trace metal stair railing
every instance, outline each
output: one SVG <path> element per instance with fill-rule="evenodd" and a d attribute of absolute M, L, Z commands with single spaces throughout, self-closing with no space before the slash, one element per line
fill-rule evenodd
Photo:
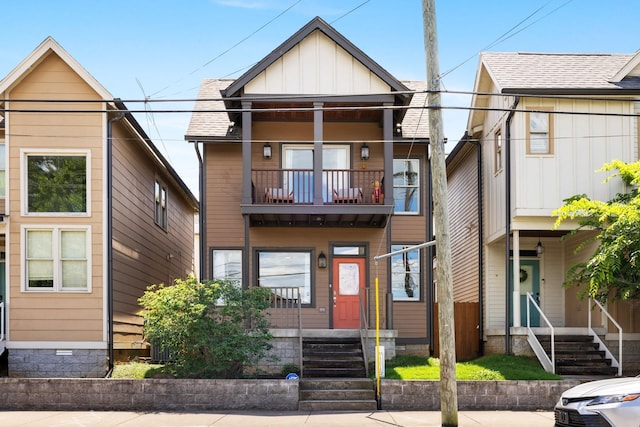
<path fill-rule="evenodd" d="M 360 322 L 360 336 L 365 368 L 365 375 L 368 379 L 369 375 L 369 370 L 367 353 L 368 343 L 368 322 L 365 308 L 365 304 L 368 300 L 368 291 L 366 288 L 364 291 L 365 295 L 363 299 L 362 292 L 359 293 Z"/>
<path fill-rule="evenodd" d="M 608 312 L 601 303 L 594 299 L 589 298 L 588 325 L 589 334 L 593 337 L 594 342 L 598 344 L 600 349 L 604 351 L 607 358 L 610 358 L 612 367 L 618 367 L 617 375 L 622 377 L 622 328 Z M 618 348 L 619 346 L 618 355 L 619 355 L 618 359 L 615 358 L 608 348 L 595 332 L 592 328 L 592 307 L 593 309 L 592 301 L 599 307 L 603 314 L 615 325 L 618 330 Z"/>
<path fill-rule="evenodd" d="M 527 327 L 528 341 L 537 357 L 547 372 L 555 373 L 555 331 L 553 326 L 533 297 L 532 292 L 527 292 Z M 551 359 L 546 353 L 535 334 L 533 332 L 531 326 L 531 307 L 532 305 L 538 312 L 550 329 Z"/>

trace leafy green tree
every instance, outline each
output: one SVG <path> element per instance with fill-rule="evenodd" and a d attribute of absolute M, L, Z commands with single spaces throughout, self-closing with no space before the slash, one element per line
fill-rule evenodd
<path fill-rule="evenodd" d="M 242 376 L 244 369 L 265 357 L 271 348 L 269 326 L 265 310 L 269 305 L 270 289 L 257 287 L 242 289 L 230 281 L 208 281 L 201 283 L 191 276 L 184 280 L 178 278 L 172 286 L 151 285 L 139 300 L 143 310 L 145 336 L 154 344 L 169 350 L 170 358 L 166 366 L 175 376 L 197 378 L 237 378 Z"/>
<path fill-rule="evenodd" d="M 86 157 L 69 155 L 53 156 L 40 156 L 30 155 L 27 162 L 28 176 L 28 208 L 30 212 L 70 212 L 75 213 L 86 212 L 87 195 L 86 190 Z"/>
<path fill-rule="evenodd" d="M 640 196 L 637 191 L 640 180 L 640 162 L 628 163 L 616 160 L 604 165 L 599 171 L 609 172 L 616 171 L 607 178 L 606 182 L 618 176 L 630 190 L 625 193 L 619 193 L 613 200 L 606 202 L 591 199 L 584 195 L 578 195 L 565 200 L 563 206 L 552 213 L 557 216 L 556 229 L 564 220 L 578 220 L 579 227 L 570 234 L 583 230 L 595 230 L 593 237 L 579 245 L 576 251 L 581 251 L 594 241 L 599 243 L 592 256 L 586 261 L 575 264 L 568 270 L 565 285 L 586 285 L 580 293 L 581 297 L 590 296 L 602 302 L 635 298 L 640 297 Z"/>

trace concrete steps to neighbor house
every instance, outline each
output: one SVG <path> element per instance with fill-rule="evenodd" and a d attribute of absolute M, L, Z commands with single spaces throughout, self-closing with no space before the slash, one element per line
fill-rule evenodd
<path fill-rule="evenodd" d="M 599 349 L 592 336 L 588 335 L 555 335 L 554 337 L 556 374 L 563 375 L 617 376 L 617 368 L 612 366 L 612 360 L 605 357 L 605 351 Z M 550 335 L 537 335 L 536 337 L 549 357 L 551 357 L 551 339 Z"/>
<path fill-rule="evenodd" d="M 328 378 L 326 379 L 301 379 L 299 383 L 299 398 L 298 409 L 302 411 L 373 411 L 377 410 L 377 402 L 375 396 L 375 387 L 373 379 L 363 378 Z"/>
<path fill-rule="evenodd" d="M 303 340 L 303 363 L 302 370 L 304 378 L 362 378 L 366 377 L 366 369 L 362 345 L 359 337 L 305 337 Z"/>

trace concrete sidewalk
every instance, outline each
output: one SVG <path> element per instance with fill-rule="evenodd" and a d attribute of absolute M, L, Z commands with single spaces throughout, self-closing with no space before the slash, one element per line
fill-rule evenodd
<path fill-rule="evenodd" d="M 267 412 L 248 411 L 186 413 L 168 412 L 146 413 L 142 412 L 86 411 L 1 411 L 0 416 L 0 424 L 4 427 L 24 426 L 35 427 L 90 426 L 165 427 L 191 426 L 240 427 L 245 426 L 258 427 L 271 426 L 278 427 L 282 426 L 331 427 L 351 426 L 366 427 L 372 426 L 435 427 L 441 426 L 441 413 L 434 411 L 387 411 L 365 412 Z M 531 412 L 503 411 L 464 411 L 458 413 L 458 427 L 546 427 L 552 427 L 554 423 L 554 415 L 552 411 Z"/>

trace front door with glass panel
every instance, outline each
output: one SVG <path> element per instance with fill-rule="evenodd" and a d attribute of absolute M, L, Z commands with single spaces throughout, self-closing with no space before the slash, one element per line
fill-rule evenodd
<path fill-rule="evenodd" d="M 366 284 L 365 258 L 334 258 L 332 265 L 333 272 L 332 277 L 333 328 L 338 329 L 356 329 L 360 328 L 360 295 L 364 295 Z"/>
<path fill-rule="evenodd" d="M 519 294 L 521 326 L 527 326 L 527 293 L 531 293 L 537 304 L 540 304 L 539 260 L 520 260 L 520 270 L 518 274 L 514 276 L 513 271 L 513 262 L 511 265 L 512 286 L 515 280 L 519 280 L 520 292 Z M 532 305 L 530 308 L 530 327 L 536 327 L 540 326 L 540 316 L 538 311 Z M 510 313 L 510 318 L 512 326 L 513 313 Z M 513 286 L 511 290 L 511 295 L 513 295 Z"/>

